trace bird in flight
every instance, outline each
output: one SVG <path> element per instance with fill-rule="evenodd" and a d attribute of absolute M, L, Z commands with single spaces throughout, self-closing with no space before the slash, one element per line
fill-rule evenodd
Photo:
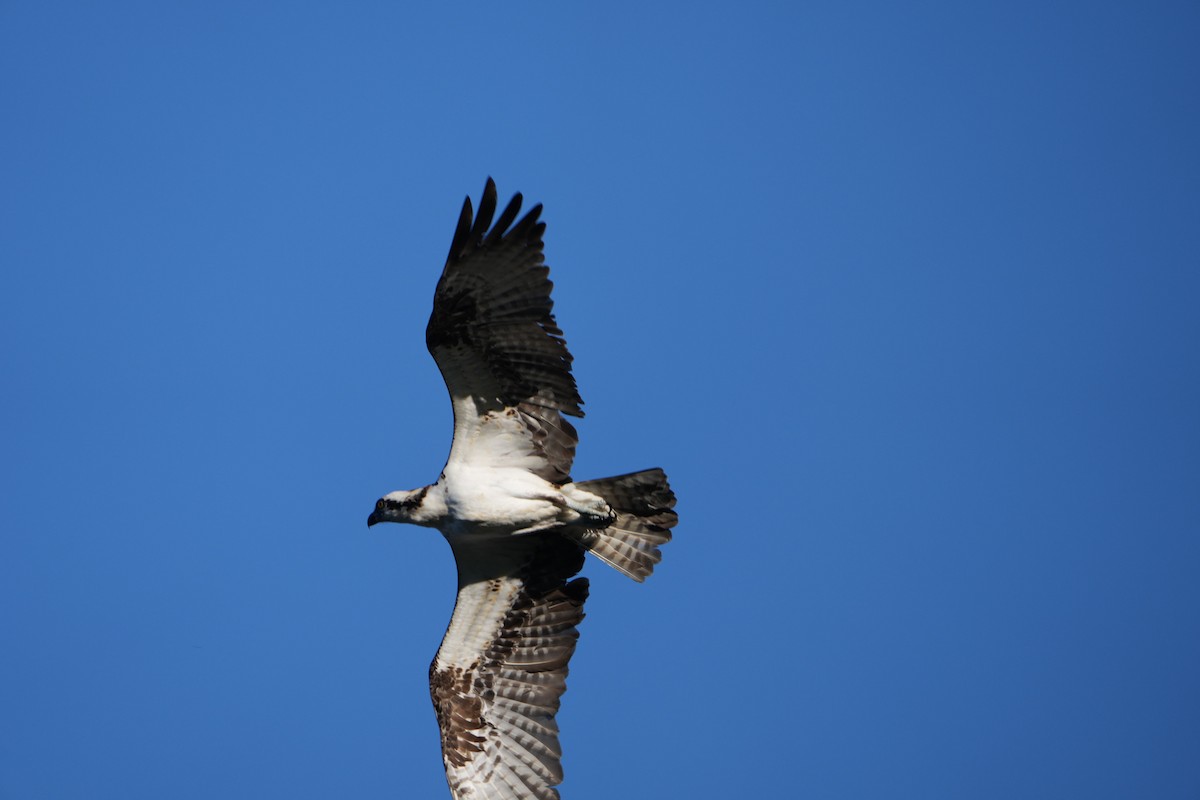
<path fill-rule="evenodd" d="M 449 457 L 436 483 L 422 488 L 390 492 L 377 501 L 367 523 L 398 522 L 437 528 L 448 539 L 458 567 L 458 594 L 449 626 L 430 668 L 430 689 L 438 723 L 447 778 L 454 800 L 557 800 L 562 774 L 556 716 L 588 593 L 587 578 L 576 577 L 588 552 L 639 583 L 652 572 L 677 520 L 674 497 L 663 470 L 655 468 L 608 478 L 576 482 L 570 476 L 578 435 L 565 416 L 583 417 L 582 402 L 571 369 L 572 357 L 553 315 L 549 271 L 544 262 L 541 204 L 519 219 L 522 197 L 516 194 L 493 223 L 498 191 L 489 177 L 476 215 L 469 197 L 464 202 L 443 273 L 437 285 L 425 339 L 447 385 L 453 407 L 454 431 Z"/>

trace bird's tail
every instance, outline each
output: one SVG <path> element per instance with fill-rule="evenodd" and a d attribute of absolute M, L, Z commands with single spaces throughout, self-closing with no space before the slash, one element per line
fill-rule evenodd
<path fill-rule="evenodd" d="M 663 470 L 656 468 L 614 477 L 578 482 L 574 486 L 603 498 L 616 513 L 616 518 L 606 528 L 585 530 L 569 534 L 587 550 L 603 561 L 629 577 L 640 582 L 650 575 L 661 558 L 659 547 L 672 539 L 671 530 L 679 518 L 673 510 L 676 500 Z"/>

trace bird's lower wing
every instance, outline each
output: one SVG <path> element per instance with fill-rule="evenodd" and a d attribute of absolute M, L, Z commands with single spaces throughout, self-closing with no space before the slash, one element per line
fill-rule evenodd
<path fill-rule="evenodd" d="M 430 671 L 431 693 L 440 728 L 447 779 L 454 797 L 478 800 L 559 800 L 555 787 L 562 779 L 556 715 L 575 647 L 589 585 L 584 578 L 569 580 L 582 566 L 584 551 L 555 532 L 516 541 L 510 539 L 496 544 L 452 540 L 461 580 L 453 618 Z"/>

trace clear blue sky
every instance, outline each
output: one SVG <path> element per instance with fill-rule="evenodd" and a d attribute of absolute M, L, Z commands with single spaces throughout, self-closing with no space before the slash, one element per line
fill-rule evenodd
<path fill-rule="evenodd" d="M 562 711 L 566 798 L 1197 798 L 1200 785 L 1200 13 L 1194 3 L 971 3 L 581 4 L 53 3 L 0 4 L 0 529 L 0 798 L 433 798 L 446 796 L 425 674 L 454 602 L 453 560 L 442 538 L 428 529 L 364 525 L 376 496 L 436 479 L 450 441 L 450 407 L 422 339 L 430 301 L 463 196 L 478 196 L 486 176 L 546 206 L 548 258 L 587 411 L 575 474 L 583 479 L 661 464 L 678 491 L 681 522 L 658 573 L 640 587 L 593 562 L 593 593 Z"/>

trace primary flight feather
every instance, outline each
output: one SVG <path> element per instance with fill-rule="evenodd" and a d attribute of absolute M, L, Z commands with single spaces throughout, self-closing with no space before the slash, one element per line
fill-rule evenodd
<path fill-rule="evenodd" d="M 454 800 L 557 800 L 562 775 L 556 718 L 588 593 L 587 578 L 575 578 L 588 551 L 634 580 L 643 581 L 653 570 L 677 520 L 674 497 L 663 471 L 656 468 L 605 479 L 573 482 L 570 473 L 578 437 L 566 416 L 583 417 L 582 402 L 571 370 L 572 358 L 554 318 L 548 267 L 544 263 L 540 204 L 518 219 L 523 198 L 517 193 L 495 220 L 498 192 L 489 178 L 476 214 L 466 198 L 436 292 L 425 339 L 446 383 L 454 411 L 454 434 L 449 457 L 436 483 L 420 489 L 392 492 L 379 499 L 367 522 L 404 522 L 436 528 L 448 539 L 458 567 L 458 593 L 451 621 L 430 669 L 430 689 L 440 730 L 446 775 Z"/>

